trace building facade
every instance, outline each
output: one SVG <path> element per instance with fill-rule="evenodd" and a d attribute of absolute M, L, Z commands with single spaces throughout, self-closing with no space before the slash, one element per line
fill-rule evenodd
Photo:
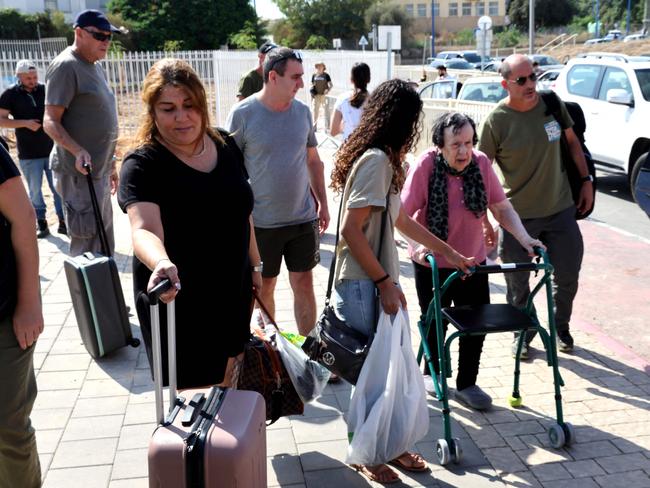
<path fill-rule="evenodd" d="M 463 29 L 476 29 L 478 19 L 482 16 L 487 15 L 491 17 L 495 26 L 505 25 L 508 0 L 394 0 L 397 4 L 403 7 L 409 16 L 413 18 L 413 34 L 431 34 L 431 19 L 432 7 L 434 12 L 434 26 L 437 35 L 445 32 L 456 32 Z"/>

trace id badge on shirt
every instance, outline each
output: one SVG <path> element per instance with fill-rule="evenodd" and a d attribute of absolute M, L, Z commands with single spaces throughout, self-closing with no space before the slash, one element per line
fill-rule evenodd
<path fill-rule="evenodd" d="M 549 142 L 553 142 L 558 141 L 561 137 L 561 128 L 559 124 L 556 120 L 552 120 L 544 125 L 547 135 Z"/>

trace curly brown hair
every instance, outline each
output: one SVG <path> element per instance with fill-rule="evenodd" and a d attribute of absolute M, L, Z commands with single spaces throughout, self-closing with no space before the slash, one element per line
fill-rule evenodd
<path fill-rule="evenodd" d="M 422 108 L 422 102 L 419 96 L 408 82 L 397 79 L 392 79 L 381 84 L 374 90 L 365 104 L 360 123 L 336 154 L 334 168 L 331 175 L 330 187 L 339 192 L 343 191 L 349 172 L 356 160 L 370 148 L 379 148 L 388 155 L 394 170 L 392 182 L 397 191 L 401 191 L 405 178 L 405 174 L 402 164 L 402 157 L 416 145 L 421 131 L 420 115 Z"/>

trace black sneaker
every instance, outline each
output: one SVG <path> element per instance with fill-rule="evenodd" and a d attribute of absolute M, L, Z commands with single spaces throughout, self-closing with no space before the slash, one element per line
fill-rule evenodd
<path fill-rule="evenodd" d="M 43 219 L 38 219 L 37 222 L 37 238 L 44 238 L 51 234 L 50 233 L 47 220 Z"/>
<path fill-rule="evenodd" d="M 59 223 L 57 231 L 57 233 L 68 236 L 67 230 L 67 227 L 64 220 L 63 219 L 59 219 Z"/>
<path fill-rule="evenodd" d="M 574 342 L 573 338 L 568 330 L 563 331 L 558 331 L 557 336 L 557 341 L 558 349 L 563 352 L 569 352 L 573 350 L 574 346 Z"/>

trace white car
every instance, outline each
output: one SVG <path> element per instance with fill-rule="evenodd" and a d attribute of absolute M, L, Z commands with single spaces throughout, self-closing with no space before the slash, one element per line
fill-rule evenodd
<path fill-rule="evenodd" d="M 644 40 L 648 38 L 648 34 L 644 34 L 640 33 L 642 34 L 633 34 L 625 36 L 626 37 L 622 41 L 626 43 L 628 42 L 639 41 Z"/>
<path fill-rule="evenodd" d="M 551 90 L 555 88 L 555 83 L 562 69 L 550 69 L 539 75 L 537 82 L 537 90 Z"/>
<path fill-rule="evenodd" d="M 458 95 L 458 100 L 486 102 L 493 103 L 497 103 L 507 96 L 507 91 L 503 88 L 502 83 L 503 78 L 500 76 L 477 76 L 465 80 L 461 89 Z"/>
<path fill-rule="evenodd" d="M 586 121 L 586 143 L 595 161 L 601 169 L 605 169 L 627 173 L 632 188 L 642 165 L 650 151 L 650 66 L 650 57 L 636 57 L 610 53 L 589 53 L 570 60 L 555 82 L 555 92 L 564 100 L 579 103 L 584 112 Z"/>

